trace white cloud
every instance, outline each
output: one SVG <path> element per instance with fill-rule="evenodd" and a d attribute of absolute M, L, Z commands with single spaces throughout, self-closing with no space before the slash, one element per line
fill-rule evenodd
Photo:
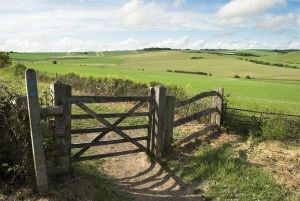
<path fill-rule="evenodd" d="M 264 16 L 263 19 L 258 22 L 256 26 L 261 29 L 270 31 L 274 32 L 278 32 L 296 23 L 296 17 L 292 14 L 288 14 L 286 15 L 278 15 L 280 16 L 268 15 Z"/>
<path fill-rule="evenodd" d="M 264 42 L 253 41 L 249 40 L 229 41 L 216 40 L 216 39 L 210 41 L 206 40 L 191 40 L 188 36 L 184 36 L 179 38 L 169 38 L 164 40 L 158 41 L 153 41 L 147 42 L 139 40 L 134 38 L 130 38 L 116 42 L 101 42 L 97 41 L 87 40 L 72 38 L 63 38 L 59 40 L 55 41 L 44 39 L 35 40 L 21 39 L 21 38 L 10 40 L 0 43 L 0 50 L 11 51 L 11 50 L 21 52 L 51 52 L 56 51 L 65 52 L 88 51 L 118 50 L 132 50 L 141 49 L 147 47 L 168 47 L 176 49 L 178 48 L 183 49 L 189 48 L 190 49 L 207 49 L 211 48 L 216 49 L 270 49 L 288 48 L 295 49 L 300 48 L 300 42 L 294 41 L 284 44 L 272 44 Z"/>
<path fill-rule="evenodd" d="M 220 17 L 245 17 L 254 16 L 258 14 L 261 14 L 275 6 L 281 6 L 285 5 L 286 0 L 231 0 L 230 2 L 223 6 L 218 10 L 217 15 Z"/>
<path fill-rule="evenodd" d="M 184 4 L 186 0 L 174 0 L 174 6 L 178 7 L 179 6 L 183 4 L 183 2 Z"/>
<path fill-rule="evenodd" d="M 296 42 L 298 41 L 293 41 L 295 42 L 290 42 L 288 46 L 288 49 L 300 49 L 300 41 Z"/>
<path fill-rule="evenodd" d="M 190 45 L 190 41 L 189 37 L 185 36 L 178 39 L 173 39 L 171 38 L 161 41 L 148 44 L 147 47 L 167 47 L 177 49 L 184 49 L 189 47 Z"/>

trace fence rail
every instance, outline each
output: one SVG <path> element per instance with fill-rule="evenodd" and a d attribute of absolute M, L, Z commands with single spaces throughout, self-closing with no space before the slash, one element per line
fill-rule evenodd
<path fill-rule="evenodd" d="M 203 92 L 197 95 L 185 100 L 178 101 L 175 103 L 175 107 L 177 108 L 182 107 L 186 105 L 190 104 L 201 99 L 212 96 L 217 96 L 220 94 L 216 91 L 211 91 L 207 92 Z"/>
<path fill-rule="evenodd" d="M 227 110 L 231 110 L 240 111 L 253 113 L 262 114 L 276 115 L 281 116 L 286 116 L 295 117 L 299 117 L 300 119 L 300 115 L 287 114 L 283 113 L 279 113 L 269 112 L 261 111 L 251 110 L 238 108 L 226 107 Z"/>
<path fill-rule="evenodd" d="M 102 103 L 119 102 L 126 102 L 145 101 L 152 101 L 153 99 L 153 97 L 149 96 L 114 96 L 116 97 L 108 96 L 73 96 L 65 99 L 66 102 L 75 103 L 83 103 L 81 102 L 88 103 Z"/>

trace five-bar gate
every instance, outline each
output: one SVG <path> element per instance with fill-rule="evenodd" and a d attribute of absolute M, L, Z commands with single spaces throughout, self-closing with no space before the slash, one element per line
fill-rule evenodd
<path fill-rule="evenodd" d="M 153 109 L 154 98 L 150 96 L 110 97 L 106 96 L 73 96 L 65 99 L 69 105 L 74 104 L 78 106 L 82 110 L 87 114 L 77 114 L 71 115 L 71 119 L 76 120 L 91 119 L 95 119 L 106 127 L 93 128 L 89 128 L 71 129 L 71 134 L 78 134 L 97 133 L 97 135 L 91 142 L 85 143 L 81 143 L 71 144 L 71 148 L 79 149 L 80 150 L 73 154 L 71 160 L 74 161 L 78 161 L 116 156 L 133 153 L 141 152 L 145 152 L 150 153 L 151 126 L 152 124 Z M 131 109 L 124 113 L 112 113 L 100 114 L 94 111 L 89 107 L 88 107 L 86 103 L 95 103 L 99 104 L 104 103 L 115 103 L 118 102 L 131 102 L 136 103 Z M 113 144 L 127 143 L 129 142 L 136 146 L 136 149 L 123 151 L 116 151 L 112 153 L 101 154 L 95 155 L 82 156 L 88 149 L 94 146 L 110 145 Z M 118 126 L 128 117 L 148 117 L 148 124 L 138 125 L 134 125 Z M 147 129 L 147 136 L 132 137 L 125 131 L 132 130 Z M 101 141 L 109 132 L 113 132 L 119 135 L 123 139 L 118 139 Z M 136 112 L 137 110 L 146 105 L 148 112 Z M 113 122 L 108 121 L 107 118 L 119 118 Z M 139 141 L 146 141 L 146 145 L 144 145 Z"/>

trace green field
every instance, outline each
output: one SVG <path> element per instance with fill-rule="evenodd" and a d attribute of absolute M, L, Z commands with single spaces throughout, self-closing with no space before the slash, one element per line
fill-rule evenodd
<path fill-rule="evenodd" d="M 294 114 L 300 114 L 300 50 L 285 53 L 281 53 L 265 50 L 226 51 L 222 51 L 223 54 L 215 54 L 221 52 L 203 51 L 199 52 L 191 51 L 173 50 L 171 51 L 127 51 L 105 52 L 69 53 L 12 53 L 11 56 L 15 62 L 22 62 L 27 66 L 42 71 L 46 71 L 49 73 L 77 73 L 83 76 L 106 77 L 114 77 L 130 79 L 139 82 L 144 82 L 159 81 L 168 84 L 176 84 L 185 87 L 190 95 L 196 94 L 202 91 L 219 87 L 225 87 L 225 94 L 230 94 L 229 99 L 230 106 L 235 107 L 268 111 L 273 111 Z M 257 60 L 275 62 L 281 62 L 285 64 L 291 64 L 299 67 L 299 69 L 288 68 L 257 64 L 242 60 L 240 58 L 247 59 L 254 58 Z M 199 75 L 167 72 L 168 69 L 173 70 L 196 71 L 205 72 L 213 76 L 207 76 Z M 256 56 L 241 56 L 235 54 L 240 52 L 253 54 Z M 245 76 L 249 76 L 256 79 L 245 79 Z M 233 78 L 234 75 L 240 75 L 239 79 Z M 191 59 L 191 57 L 199 57 L 199 59 Z M 58 64 L 52 64 L 55 59 Z"/>

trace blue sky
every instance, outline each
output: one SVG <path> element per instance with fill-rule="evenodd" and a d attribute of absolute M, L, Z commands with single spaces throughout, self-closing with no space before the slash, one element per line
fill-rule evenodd
<path fill-rule="evenodd" d="M 163 47 L 199 49 L 208 48 L 247 49 L 251 48 L 270 49 L 284 49 L 289 48 L 300 49 L 300 0 L 114 0 L 16 0 L 0 0 L 0 50 L 32 52 L 43 51 L 91 51 L 137 49 L 148 47 Z"/>

